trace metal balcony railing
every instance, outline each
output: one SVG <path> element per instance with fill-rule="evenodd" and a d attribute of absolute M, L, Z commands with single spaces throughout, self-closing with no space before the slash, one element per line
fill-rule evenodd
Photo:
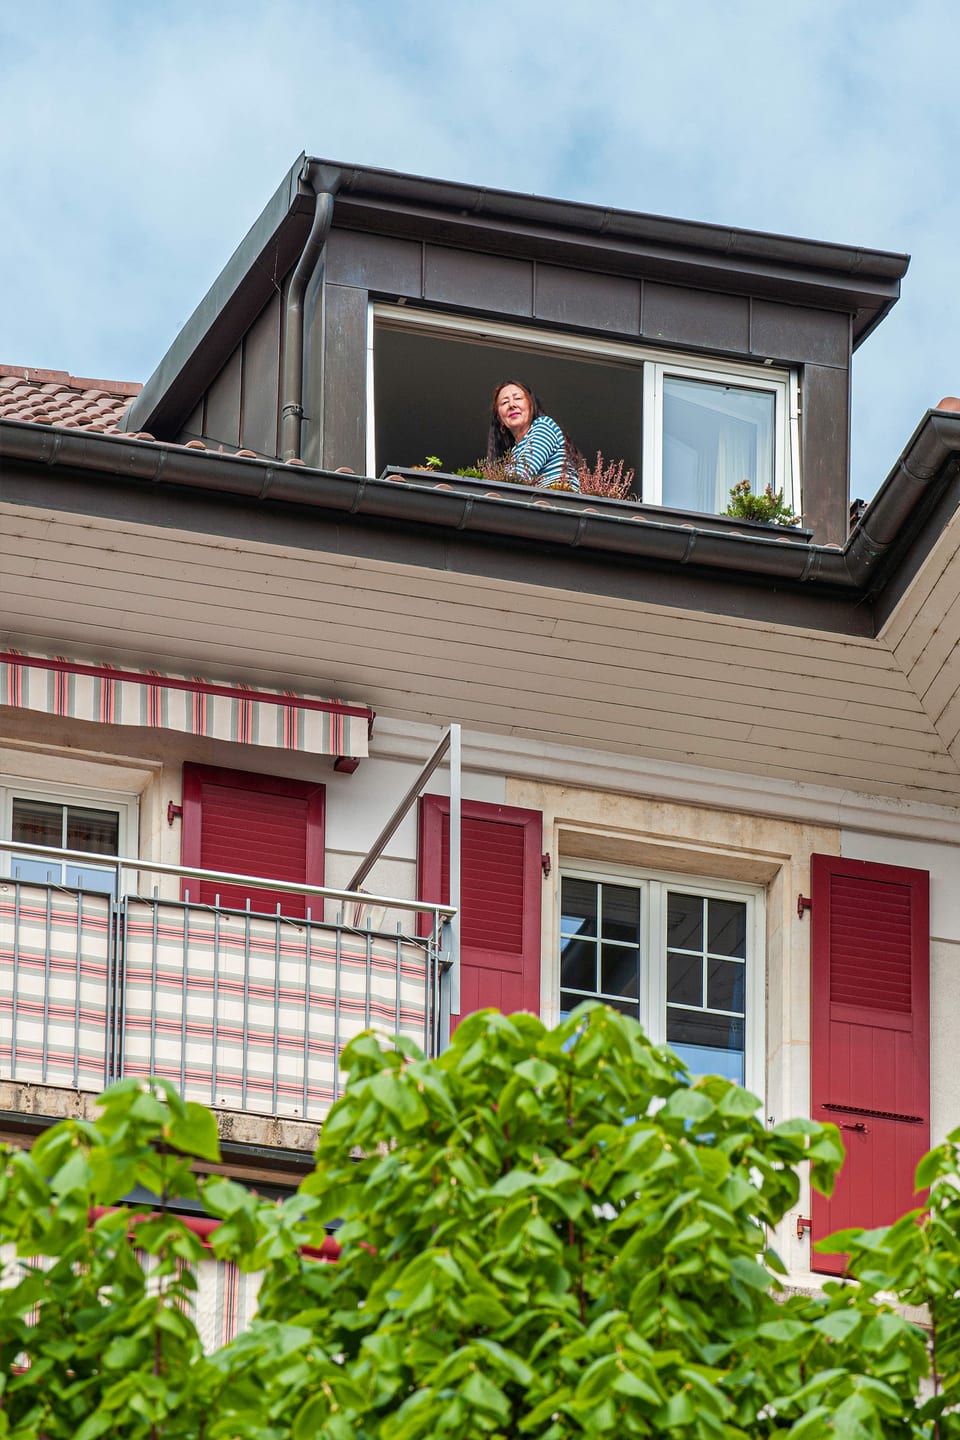
<path fill-rule="evenodd" d="M 339 1057 L 349 1039 L 369 1026 L 411 1038 L 430 1056 L 442 1046 L 441 978 L 448 966 L 451 907 L 367 894 L 0 841 L 0 915 L 0 1079 L 96 1092 L 123 1076 L 153 1074 L 171 1079 L 185 1097 L 222 1109 L 300 1120 L 321 1120 L 344 1086 Z M 190 901 L 190 882 L 250 887 L 305 897 L 306 916 L 264 913 Z M 391 929 L 379 928 L 369 918 L 370 910 L 396 912 L 404 918 Z M 161 896 L 158 878 L 172 877 L 183 898 Z M 103 872 L 103 891 L 93 889 L 92 870 Z M 37 862 L 50 867 L 45 879 L 38 879 Z M 82 885 L 63 883 L 72 871 Z"/>

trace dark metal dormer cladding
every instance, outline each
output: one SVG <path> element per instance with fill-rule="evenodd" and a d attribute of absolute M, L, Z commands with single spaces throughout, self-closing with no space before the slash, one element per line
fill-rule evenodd
<path fill-rule="evenodd" d="M 132 406 L 126 426 L 162 437 L 289 458 L 292 434 L 306 465 L 370 474 L 439 454 L 446 469 L 469 464 L 483 451 L 490 388 L 507 376 L 530 381 L 586 454 L 624 460 L 636 469 L 644 501 L 697 511 L 717 509 L 730 475 L 741 476 L 738 454 L 706 503 L 696 485 L 669 490 L 664 453 L 689 438 L 670 433 L 669 407 L 692 403 L 698 415 L 733 405 L 767 445 L 769 478 L 783 486 L 820 544 L 846 540 L 851 353 L 895 304 L 908 259 L 898 255 L 502 192 L 326 161 L 299 160 Z"/>

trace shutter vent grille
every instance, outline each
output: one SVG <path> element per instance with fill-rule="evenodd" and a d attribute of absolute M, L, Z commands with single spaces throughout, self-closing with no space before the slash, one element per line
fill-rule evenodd
<path fill-rule="evenodd" d="M 834 875 L 832 879 L 830 937 L 831 944 L 830 997 L 832 1002 L 909 1015 L 912 1007 L 911 982 L 911 892 L 907 886 L 897 886 L 845 875 Z"/>
<path fill-rule="evenodd" d="M 259 790 L 235 788 L 218 784 L 202 785 L 202 823 L 200 845 L 200 868 L 303 883 L 306 873 L 307 801 L 296 797 Z M 213 904 L 218 894 L 223 906 L 244 909 L 249 898 L 252 910 L 272 914 L 279 903 L 283 914 L 299 918 L 306 914 L 305 896 L 205 881 L 198 889 L 202 903 Z"/>
<path fill-rule="evenodd" d="M 464 946 L 496 950 L 502 953 L 521 955 L 523 951 L 524 849 L 524 827 L 514 823 L 464 817 L 462 822 L 461 917 L 461 941 Z M 441 879 L 443 901 L 449 900 L 449 815 L 442 818 Z"/>

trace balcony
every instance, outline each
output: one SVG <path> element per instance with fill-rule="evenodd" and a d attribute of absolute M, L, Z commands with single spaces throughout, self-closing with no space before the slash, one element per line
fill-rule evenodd
<path fill-rule="evenodd" d="M 184 1096 L 222 1111 L 300 1121 L 320 1122 L 344 1087 L 339 1057 L 350 1039 L 369 1026 L 409 1038 L 431 1056 L 441 1045 L 441 979 L 450 969 L 451 906 L 315 887 L 0 841 L 0 857 L 10 878 L 0 879 L 0 1080 L 94 1094 L 120 1078 L 155 1074 L 172 1080 Z M 200 883 L 257 885 L 306 897 L 306 919 L 246 910 L 190 901 Z"/>

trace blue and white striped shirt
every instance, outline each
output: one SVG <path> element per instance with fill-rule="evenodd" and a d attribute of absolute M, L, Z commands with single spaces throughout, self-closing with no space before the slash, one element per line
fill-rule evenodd
<path fill-rule="evenodd" d="M 542 415 L 534 419 L 525 435 L 508 451 L 507 460 L 523 480 L 536 479 L 537 488 L 546 488 L 565 478 L 574 490 L 580 490 L 575 467 L 567 463 L 564 435 L 557 423 L 548 416 Z"/>

